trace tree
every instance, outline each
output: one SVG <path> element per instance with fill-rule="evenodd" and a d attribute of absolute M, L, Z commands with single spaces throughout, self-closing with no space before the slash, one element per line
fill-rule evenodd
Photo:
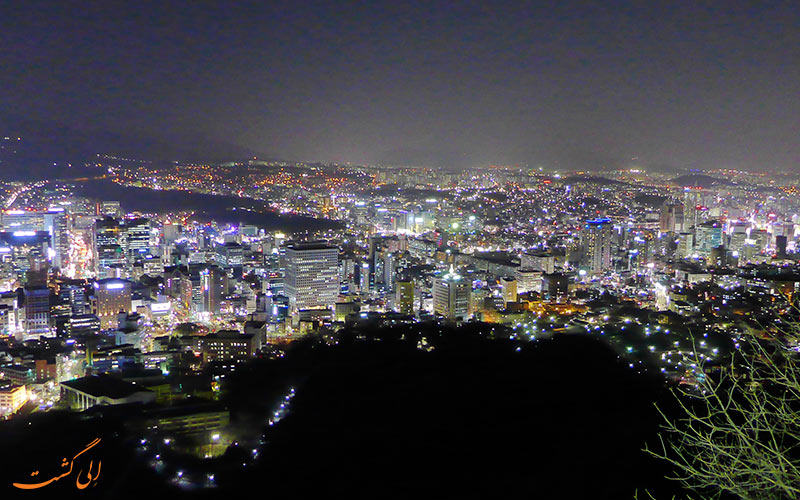
<path fill-rule="evenodd" d="M 678 418 L 659 409 L 665 422 L 660 433 L 660 450 L 644 450 L 673 464 L 677 472 L 674 478 L 703 498 L 777 499 L 782 498 L 800 498 L 800 420 L 800 367 L 795 352 L 783 346 L 765 347 L 754 337 L 733 354 L 729 365 L 716 376 L 705 376 L 704 365 L 696 354 L 692 361 L 698 368 L 697 384 L 690 386 L 678 386 L 674 391 L 679 405 Z"/>

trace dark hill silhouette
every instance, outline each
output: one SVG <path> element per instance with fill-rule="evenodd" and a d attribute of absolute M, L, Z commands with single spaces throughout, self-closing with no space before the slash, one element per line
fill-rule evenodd
<path fill-rule="evenodd" d="M 655 442 L 659 418 L 652 403 L 657 400 L 669 411 L 670 396 L 659 380 L 642 376 L 627 367 L 607 345 L 589 337 L 567 335 L 529 345 L 502 338 L 508 333 L 488 325 L 472 325 L 454 330 L 430 324 L 345 332 L 334 347 L 313 339 L 296 343 L 283 360 L 257 360 L 235 373 L 226 403 L 231 409 L 234 424 L 260 434 L 270 402 L 291 383 L 298 388 L 288 416 L 273 427 L 267 427 L 260 461 L 241 466 L 250 449 L 231 448 L 217 470 L 217 489 L 184 491 L 165 483 L 143 464 L 124 437 L 123 421 L 114 421 L 113 412 L 89 425 L 70 417 L 49 416 L 23 435 L 25 422 L 0 425 L 0 439 L 6 436 L 19 452 L 6 455 L 3 465 L 14 463 L 14 474 L 26 472 L 20 464 L 35 463 L 42 449 L 68 449 L 73 443 L 51 443 L 52 437 L 102 433 L 109 445 L 103 450 L 104 471 L 108 462 L 108 481 L 97 486 L 96 498 L 145 498 L 156 493 L 158 498 L 221 498 L 254 492 L 275 498 L 361 498 L 467 498 L 631 499 L 636 488 L 647 488 L 659 498 L 671 498 L 680 488 L 663 478 L 669 468 L 640 451 L 646 442 Z M 415 347 L 421 334 L 436 348 L 425 353 Z M 40 491 L 60 499 L 68 489 Z"/>
<path fill-rule="evenodd" d="M 93 171 L 84 167 L 84 163 L 97 161 L 97 154 L 161 163 L 174 161 L 185 162 L 198 161 L 217 162 L 266 156 L 255 151 L 200 135 L 188 135 L 177 137 L 156 137 L 147 134 L 133 133 L 121 133 L 107 130 L 88 128 L 78 128 L 68 125 L 11 116 L 0 116 L 0 141 L 5 137 L 12 139 L 21 138 L 21 141 L 12 140 L 9 148 L 0 149 L 0 174 L 4 180 L 33 180 L 80 176 Z"/>

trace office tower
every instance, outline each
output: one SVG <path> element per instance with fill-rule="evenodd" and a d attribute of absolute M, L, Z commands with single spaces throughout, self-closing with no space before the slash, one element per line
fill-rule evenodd
<path fill-rule="evenodd" d="M 68 259 L 69 245 L 67 227 L 67 215 L 63 208 L 53 208 L 47 211 L 37 211 L 7 210 L 2 213 L 2 224 L 3 230 L 19 236 L 23 236 L 44 231 L 49 235 L 49 248 L 46 252 L 45 256 L 52 266 L 60 269 L 65 267 Z"/>
<path fill-rule="evenodd" d="M 686 188 L 684 192 L 684 229 L 688 230 L 696 226 L 700 222 L 698 214 L 702 207 L 701 201 L 702 193 L 697 189 Z"/>
<path fill-rule="evenodd" d="M 50 289 L 45 287 L 24 288 L 24 307 L 25 311 L 24 316 L 25 320 L 24 325 L 24 329 L 25 339 L 32 338 L 37 338 L 42 335 L 47 336 L 51 336 L 50 319 Z"/>
<path fill-rule="evenodd" d="M 450 272 L 441 277 L 434 278 L 432 294 L 433 298 L 434 312 L 439 315 L 449 319 L 453 319 L 462 320 L 467 318 L 469 314 L 469 309 L 471 286 L 468 280 L 464 279 L 461 275 L 457 274 L 451 266 Z"/>
<path fill-rule="evenodd" d="M 527 269 L 552 274 L 555 270 L 555 257 L 552 253 L 544 251 L 532 252 L 522 254 L 520 261 L 520 269 Z"/>
<path fill-rule="evenodd" d="M 723 244 L 723 240 L 722 223 L 716 220 L 710 220 L 699 224 L 695 228 L 695 253 L 702 258 L 708 258 L 711 254 L 712 249 Z"/>
<path fill-rule="evenodd" d="M 396 282 L 396 310 L 403 314 L 414 314 L 414 286 L 412 281 L 401 280 Z"/>
<path fill-rule="evenodd" d="M 197 312 L 205 312 L 213 314 L 219 314 L 225 287 L 227 276 L 222 269 L 216 266 L 208 266 L 197 272 L 198 280 L 197 294 L 193 294 L 193 303 Z M 193 285 L 195 281 L 193 278 Z"/>
<path fill-rule="evenodd" d="M 515 278 L 506 276 L 500 278 L 500 283 L 504 307 L 507 307 L 509 303 L 517 302 L 517 294 L 518 290 L 517 286 L 517 282 Z"/>
<path fill-rule="evenodd" d="M 677 254 L 677 258 L 682 259 L 690 258 L 692 256 L 694 249 L 694 234 L 690 232 L 682 232 L 678 235 Z"/>
<path fill-rule="evenodd" d="M 730 238 L 729 247 L 731 251 L 738 252 L 741 250 L 742 246 L 746 244 L 748 228 L 748 226 L 744 224 L 732 224 L 730 227 Z"/>
<path fill-rule="evenodd" d="M 611 269 L 611 260 L 613 233 L 613 228 L 610 220 L 606 218 L 587 220 L 581 233 L 581 240 L 584 253 L 584 260 L 589 269 L 592 274 L 600 274 Z"/>
<path fill-rule="evenodd" d="M 380 261 L 379 256 L 382 243 L 382 238 L 378 235 L 372 235 L 369 239 L 369 290 L 373 290 L 376 284 L 383 276 L 377 277 L 376 274 L 380 275 L 377 268 L 379 267 L 378 261 Z"/>
<path fill-rule="evenodd" d="M 679 203 L 664 203 L 661 209 L 660 222 L 659 230 L 663 232 L 681 232 L 684 228 L 684 205 Z"/>
<path fill-rule="evenodd" d="M 339 293 L 338 270 L 338 248 L 329 245 L 324 242 L 308 242 L 286 245 L 285 295 L 289 298 L 290 308 L 293 312 L 306 309 L 333 308 Z"/>
<path fill-rule="evenodd" d="M 354 291 L 358 289 L 358 285 L 356 277 L 356 270 L 358 266 L 356 261 L 350 257 L 346 257 L 342 256 L 339 260 L 339 280 L 343 290 Z"/>
<path fill-rule="evenodd" d="M 778 257 L 785 257 L 787 254 L 787 236 L 783 235 L 779 235 L 775 237 L 776 241 L 776 252 L 775 252 Z"/>
<path fill-rule="evenodd" d="M 101 329 L 105 329 L 116 328 L 118 321 L 118 316 L 120 312 L 130 312 L 132 303 L 131 296 L 131 282 L 124 280 L 111 278 L 98 280 L 94 285 L 97 305 L 97 316 L 100 320 Z"/>
<path fill-rule="evenodd" d="M 364 294 L 369 292 L 369 286 L 370 266 L 368 262 L 364 262 L 359 269 L 359 277 L 358 281 L 359 283 L 360 293 Z"/>
<path fill-rule="evenodd" d="M 751 229 L 749 233 L 749 237 L 747 243 L 751 244 L 755 247 L 756 253 L 762 253 L 766 248 L 769 240 L 769 236 L 766 230 L 762 229 Z"/>
<path fill-rule="evenodd" d="M 537 270 L 520 268 L 515 271 L 515 275 L 517 283 L 517 293 L 541 292 L 542 280 L 543 272 Z"/>
<path fill-rule="evenodd" d="M 241 244 L 234 242 L 227 242 L 223 244 L 215 246 L 216 260 L 219 265 L 224 268 L 241 268 L 243 264 L 243 248 Z"/>
<path fill-rule="evenodd" d="M 394 290 L 395 282 L 395 278 L 397 267 L 397 260 L 395 254 L 391 252 L 385 252 L 383 259 L 383 284 L 386 291 L 390 292 Z"/>
<path fill-rule="evenodd" d="M 86 302 L 85 291 L 82 286 L 70 285 L 61 287 L 59 294 L 62 301 L 70 306 L 71 314 L 74 315 L 81 315 L 86 313 Z"/>
<path fill-rule="evenodd" d="M 122 213 L 121 207 L 119 201 L 101 201 L 97 207 L 97 214 L 101 216 L 115 218 L 121 217 Z"/>
<path fill-rule="evenodd" d="M 39 270 L 46 269 L 47 257 L 50 247 L 50 237 L 45 231 L 15 231 L 13 232 L 0 232 L 0 260 L 10 264 L 20 279 L 30 270 Z"/>
<path fill-rule="evenodd" d="M 96 221 L 93 230 L 93 252 L 96 274 L 101 278 L 106 278 L 114 275 L 113 268 L 124 265 L 126 261 L 124 249 L 122 245 L 122 228 L 118 220 L 107 217 Z"/>
<path fill-rule="evenodd" d="M 121 228 L 127 260 L 131 263 L 138 259 L 142 259 L 143 255 L 151 252 L 151 227 L 150 220 L 145 218 L 136 218 L 138 219 L 126 220 Z"/>
<path fill-rule="evenodd" d="M 67 215 L 63 208 L 52 208 L 43 214 L 43 228 L 50 236 L 52 252 L 52 266 L 61 269 L 66 267 L 69 256 L 69 240 L 67 223 L 68 221 Z"/>
<path fill-rule="evenodd" d="M 16 210 L 6 210 L 2 212 L 2 223 L 3 231 L 10 232 L 15 232 L 42 231 L 44 226 L 44 213 L 40 211 Z"/>

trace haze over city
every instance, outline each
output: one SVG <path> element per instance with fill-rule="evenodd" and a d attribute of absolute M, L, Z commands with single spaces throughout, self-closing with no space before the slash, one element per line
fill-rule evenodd
<path fill-rule="evenodd" d="M 0 498 L 198 499 L 262 497 L 305 498 L 767 499 L 800 498 L 800 63 L 800 2 L 377 2 L 28 2 L 0 7 Z"/>
<path fill-rule="evenodd" d="M 99 131 L 190 144 L 210 140 L 231 143 L 263 156 L 292 160 L 462 167 L 495 164 L 523 164 L 576 169 L 594 167 L 653 166 L 790 170 L 797 169 L 800 106 L 795 90 L 800 86 L 798 16 L 797 2 L 602 2 L 459 3 L 431 2 L 371 2 L 347 3 L 277 1 L 193 5 L 114 2 L 80 5 L 69 2 L 32 2 L 29 7 L 4 9 L 2 23 L 4 83 L 0 97 L 0 121 L 8 115 L 54 123 L 92 133 Z"/>

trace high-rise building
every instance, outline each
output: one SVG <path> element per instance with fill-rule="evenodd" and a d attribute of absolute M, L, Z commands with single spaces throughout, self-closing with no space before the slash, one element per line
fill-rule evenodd
<path fill-rule="evenodd" d="M 450 272 L 441 277 L 434 278 L 432 294 L 433 298 L 434 313 L 449 319 L 453 319 L 462 320 L 467 318 L 469 314 L 469 309 L 471 286 L 468 280 L 456 273 L 451 265 Z"/>
<path fill-rule="evenodd" d="M 702 208 L 702 194 L 700 190 L 696 189 L 686 188 L 684 192 L 684 229 L 689 230 L 701 222 L 698 215 Z"/>
<path fill-rule="evenodd" d="M 227 276 L 223 270 L 216 266 L 205 266 L 200 269 L 194 270 L 191 277 L 192 285 L 192 303 L 193 307 L 196 312 L 205 312 L 213 314 L 219 314 Z"/>
<path fill-rule="evenodd" d="M 68 304 L 72 315 L 81 315 L 86 313 L 86 302 L 85 291 L 82 286 L 72 285 L 62 286 L 59 292 L 59 295 L 63 303 Z"/>
<path fill-rule="evenodd" d="M 49 235 L 49 249 L 46 256 L 53 266 L 60 269 L 66 266 L 69 249 L 67 226 L 67 215 L 63 208 L 53 208 L 46 211 L 35 211 L 9 210 L 2 212 L 2 229 L 13 234 L 22 235 L 43 231 Z"/>
<path fill-rule="evenodd" d="M 504 307 L 508 307 L 508 303 L 512 303 L 517 301 L 517 292 L 518 292 L 516 279 L 512 277 L 501 277 L 500 280 L 501 291 L 504 305 Z"/>
<path fill-rule="evenodd" d="M 731 224 L 730 229 L 730 237 L 729 246 L 730 250 L 735 252 L 739 252 L 746 243 L 747 238 L 748 226 L 744 224 Z"/>
<path fill-rule="evenodd" d="M 581 233 L 581 240 L 584 252 L 584 260 L 589 269 L 592 274 L 600 274 L 610 269 L 612 264 L 611 257 L 612 251 L 613 231 L 613 227 L 610 220 L 606 218 L 587 220 Z"/>
<path fill-rule="evenodd" d="M 50 325 L 50 290 L 46 287 L 33 287 L 24 289 L 24 297 L 25 321 L 24 330 L 25 338 L 37 338 L 41 336 L 52 336 Z"/>
<path fill-rule="evenodd" d="M 775 252 L 778 257 L 785 257 L 787 254 L 787 236 L 783 235 L 779 235 L 775 237 L 776 241 L 775 248 Z"/>
<path fill-rule="evenodd" d="M 515 275 L 517 282 L 517 293 L 541 292 L 543 272 L 538 270 L 520 268 L 515 271 Z"/>
<path fill-rule="evenodd" d="M 113 267 L 124 265 L 126 261 L 122 238 L 122 227 L 117 219 L 108 217 L 96 221 L 93 230 L 93 253 L 96 272 L 99 278 L 104 278 L 114 276 Z"/>
<path fill-rule="evenodd" d="M 133 263 L 137 258 L 141 259 L 143 255 L 151 252 L 151 227 L 150 220 L 145 218 L 136 218 L 138 219 L 126 220 L 120 230 L 124 233 L 123 239 L 126 255 L 129 261 Z"/>
<path fill-rule="evenodd" d="M 522 254 L 520 261 L 520 268 L 547 273 L 553 273 L 555 270 L 555 256 L 549 252 L 542 251 L 538 252 L 531 252 Z"/>
<path fill-rule="evenodd" d="M 306 309 L 333 308 L 339 293 L 338 270 L 338 248 L 322 242 L 309 242 L 286 245 L 285 253 L 286 262 L 285 279 L 285 294 L 289 299 L 290 310 L 295 311 Z"/>
<path fill-rule="evenodd" d="M 119 201 L 101 201 L 97 207 L 97 214 L 101 216 L 116 218 L 121 216 L 122 214 L 121 206 Z"/>
<path fill-rule="evenodd" d="M 10 232 L 33 231 L 39 231 L 43 230 L 44 222 L 44 213 L 40 211 L 16 210 L 6 210 L 2 212 L 2 223 L 3 231 Z"/>
<path fill-rule="evenodd" d="M 105 329 L 116 328 L 118 323 L 118 316 L 120 312 L 130 312 L 132 303 L 131 297 L 132 293 L 131 288 L 131 282 L 119 279 L 110 278 L 98 280 L 94 285 L 97 304 L 97 317 L 100 319 L 101 329 Z"/>
<path fill-rule="evenodd" d="M 396 282 L 396 310 L 403 314 L 414 314 L 414 285 L 412 281 L 401 280 Z"/>
<path fill-rule="evenodd" d="M 711 250 L 723 244 L 723 238 L 722 223 L 717 220 L 709 220 L 699 224 L 695 227 L 695 253 L 702 258 L 708 258 L 711 254 Z"/>
<path fill-rule="evenodd" d="M 241 244 L 234 242 L 227 242 L 223 244 L 215 246 L 216 259 L 220 266 L 224 268 L 241 268 L 243 264 L 243 248 Z"/>
<path fill-rule="evenodd" d="M 384 255 L 383 262 L 383 284 L 386 291 L 390 292 L 394 290 L 395 284 L 395 276 L 397 269 L 397 260 L 395 254 L 387 251 Z"/>
<path fill-rule="evenodd" d="M 763 252 L 766 248 L 769 241 L 769 235 L 765 229 L 751 229 L 749 233 L 749 237 L 747 243 L 752 244 L 755 248 L 757 253 Z"/>
<path fill-rule="evenodd" d="M 681 232 L 684 228 L 684 205 L 680 203 L 665 203 L 661 209 L 660 222 L 659 229 L 663 232 Z"/>
<path fill-rule="evenodd" d="M 68 261 L 69 255 L 68 217 L 63 208 L 52 208 L 43 214 L 43 229 L 49 233 L 51 241 L 52 255 L 52 265 L 57 268 L 62 269 L 66 267 Z"/>
<path fill-rule="evenodd" d="M 678 259 L 685 259 L 691 257 L 693 253 L 694 247 L 694 234 L 690 232 L 682 232 L 678 235 L 677 254 Z"/>

